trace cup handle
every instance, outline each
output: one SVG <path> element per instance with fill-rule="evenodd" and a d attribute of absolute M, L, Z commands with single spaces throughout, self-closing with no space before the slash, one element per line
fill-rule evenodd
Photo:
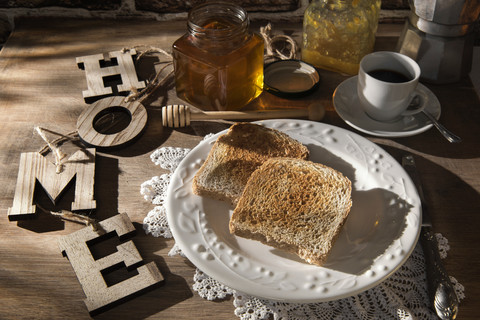
<path fill-rule="evenodd" d="M 416 114 L 421 112 L 425 109 L 428 98 L 427 94 L 422 90 L 416 89 L 413 94 L 413 96 L 411 100 L 410 99 L 409 107 L 402 114 L 402 116 L 408 116 Z M 414 103 L 416 106 L 414 109 L 412 106 Z"/>

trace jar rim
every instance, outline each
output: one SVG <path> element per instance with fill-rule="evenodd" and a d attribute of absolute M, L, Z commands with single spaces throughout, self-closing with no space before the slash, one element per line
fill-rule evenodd
<path fill-rule="evenodd" d="M 211 2 L 207 2 L 194 7 L 188 14 L 188 20 L 187 25 L 189 32 L 199 36 L 203 35 L 212 38 L 224 38 L 246 32 L 249 26 L 249 22 L 248 13 L 241 7 L 235 4 L 221 1 L 215 1 Z M 218 28 L 210 28 L 204 26 L 208 23 L 215 21 L 217 19 L 229 22 Z"/>

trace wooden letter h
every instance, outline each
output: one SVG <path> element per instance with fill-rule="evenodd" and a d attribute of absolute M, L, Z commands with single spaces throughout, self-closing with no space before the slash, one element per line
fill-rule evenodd
<path fill-rule="evenodd" d="M 109 52 L 107 58 L 102 54 L 98 54 L 80 57 L 76 57 L 76 61 L 79 66 L 83 65 L 86 74 L 88 90 L 83 91 L 83 97 L 88 98 L 111 95 L 113 91 L 111 87 L 105 87 L 104 80 L 105 77 L 120 75 L 122 84 L 117 87 L 118 92 L 128 92 L 132 90 L 132 88 L 139 89 L 146 87 L 144 81 L 138 81 L 138 79 L 132 57 L 137 52 L 133 49 L 129 50 L 124 52 L 118 51 Z M 108 66 L 101 66 L 101 61 L 112 61 L 112 65 Z M 116 60 L 116 63 L 115 63 L 111 60 Z"/>

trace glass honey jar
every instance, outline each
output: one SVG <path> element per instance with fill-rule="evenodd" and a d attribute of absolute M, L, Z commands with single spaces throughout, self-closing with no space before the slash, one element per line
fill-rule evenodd
<path fill-rule="evenodd" d="M 219 2 L 207 2 L 192 9 L 188 14 L 187 33 L 174 42 L 172 49 L 174 63 L 176 92 L 180 98 L 203 110 L 238 110 L 258 96 L 263 91 L 263 70 L 264 42 L 262 37 L 249 31 L 249 20 L 246 10 L 234 4 Z"/>
<path fill-rule="evenodd" d="M 313 0 L 304 13 L 303 30 L 302 60 L 322 69 L 353 75 L 358 73 L 360 60 L 367 54 L 373 51 L 381 4 L 381 0 Z"/>

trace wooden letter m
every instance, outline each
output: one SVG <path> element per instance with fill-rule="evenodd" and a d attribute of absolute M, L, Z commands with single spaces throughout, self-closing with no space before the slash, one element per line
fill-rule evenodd
<path fill-rule="evenodd" d="M 93 209 L 97 206 L 94 197 L 95 150 L 95 148 L 88 148 L 90 149 L 80 150 L 73 154 L 63 165 L 63 171 L 59 173 L 56 172 L 56 166 L 38 152 L 21 153 L 16 188 L 12 207 L 8 209 L 8 216 L 9 220 L 17 220 L 30 217 L 35 214 L 36 210 L 34 203 L 34 193 L 37 180 L 46 192 L 54 204 L 56 200 L 75 176 L 75 196 L 74 201 L 71 206 L 71 211 Z"/>

